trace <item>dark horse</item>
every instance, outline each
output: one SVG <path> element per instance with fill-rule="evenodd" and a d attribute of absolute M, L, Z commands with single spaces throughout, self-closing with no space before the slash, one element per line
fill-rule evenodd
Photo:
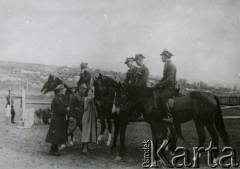
<path fill-rule="evenodd" d="M 55 76 L 50 74 L 47 81 L 43 86 L 41 90 L 42 93 L 45 94 L 49 92 L 54 91 L 54 90 L 59 84 L 63 84 L 66 89 L 65 97 L 65 101 L 69 106 L 70 99 L 73 94 L 73 93 L 70 87 L 67 86 L 62 80 Z M 72 142 L 73 140 L 73 133 L 70 134 L 71 140 Z M 67 125 L 68 127 L 69 120 L 68 118 L 67 121 Z"/>
<path fill-rule="evenodd" d="M 204 129 L 204 125 L 206 127 L 210 135 L 213 142 L 214 147 L 219 147 L 219 134 L 222 139 L 225 145 L 230 145 L 230 139 L 224 125 L 222 114 L 218 97 L 209 93 L 197 91 L 192 91 L 181 97 L 174 98 L 174 106 L 172 107 L 174 120 L 175 129 L 173 128 L 170 129 L 170 139 L 172 143 L 170 147 L 170 151 L 174 152 L 177 140 L 176 133 L 181 137 L 181 124 L 189 121 L 194 120 L 197 131 L 199 143 L 199 147 L 205 146 L 204 145 L 206 137 Z M 145 87 L 138 87 L 130 85 L 123 85 L 122 87 L 116 81 L 115 83 L 113 79 L 105 77 L 101 82 L 102 86 L 101 85 L 102 91 L 108 87 L 114 88 L 117 93 L 115 102 L 116 106 L 120 107 L 120 111 L 119 115 L 115 119 L 115 129 L 113 145 L 114 147 L 116 144 L 116 139 L 118 135 L 118 131 L 120 131 L 120 146 L 118 154 L 120 157 L 124 155 L 124 145 L 126 129 L 127 123 L 131 117 L 130 117 L 133 113 L 131 104 L 136 104 L 140 105 L 143 113 L 144 120 L 150 124 L 152 135 L 153 144 L 158 140 L 160 136 L 164 137 L 164 133 L 166 132 L 166 125 L 162 122 L 163 114 L 158 110 L 153 110 L 153 95 L 154 89 Z M 215 153 L 215 157 L 219 156 Z"/>
<path fill-rule="evenodd" d="M 225 127 L 223 120 L 222 113 L 218 97 L 209 93 L 198 91 L 192 91 L 181 97 L 177 97 L 174 99 L 174 103 L 172 107 L 174 122 L 176 129 L 180 128 L 181 123 L 189 122 L 190 120 L 194 120 L 198 135 L 199 147 L 203 147 L 205 142 L 206 137 L 204 127 L 206 127 L 211 137 L 214 147 L 219 147 L 219 134 L 222 139 L 225 145 L 230 145 L 230 139 Z M 154 89 L 145 87 L 138 87 L 130 85 L 124 85 L 124 90 L 120 90 L 121 93 L 117 94 L 117 101 L 122 103 L 123 95 L 127 95 L 128 99 L 134 102 L 140 103 L 142 106 L 144 114 L 143 115 L 145 120 L 149 123 L 151 128 L 152 136 L 153 143 L 156 143 L 160 134 L 163 133 L 166 126 L 162 121 L 163 115 L 160 110 L 153 110 L 153 95 Z M 172 145 L 170 151 L 174 151 L 176 147 L 177 137 L 174 128 L 172 132 L 170 128 L 171 134 L 170 140 L 172 141 Z M 217 152 L 214 156 L 216 161 L 218 156 Z M 123 152 L 124 147 L 122 148 L 119 149 Z M 119 146 L 124 146 L 123 144 Z M 152 146 L 156 146 L 155 144 Z"/>
<path fill-rule="evenodd" d="M 109 134 L 108 132 L 108 139 L 106 143 L 107 146 L 110 146 L 112 135 L 111 137 L 112 128 L 112 124 L 111 119 L 113 118 L 112 111 L 114 99 L 115 95 L 116 81 L 106 76 L 104 76 L 100 73 L 99 72 L 99 76 L 95 79 L 93 84 L 95 89 L 95 103 L 97 108 L 98 114 L 98 118 L 100 119 L 101 127 L 100 135 L 98 137 L 98 141 L 101 141 L 101 139 L 103 135 L 106 128 L 106 121 L 107 122 Z"/>
<path fill-rule="evenodd" d="M 124 150 L 124 146 L 126 127 L 128 122 L 131 121 L 137 121 L 133 118 L 137 115 L 133 113 L 135 112 L 130 112 L 129 105 L 130 104 L 126 104 L 127 100 L 124 96 L 126 95 L 121 95 L 119 91 L 121 90 L 124 91 L 121 87 L 122 85 L 111 78 L 103 75 L 99 74 L 99 77 L 95 80 L 94 84 L 96 93 L 96 98 L 100 98 L 107 93 L 111 95 L 110 100 L 111 104 L 109 104 L 108 112 L 109 112 L 108 116 L 113 118 L 114 122 L 114 128 L 115 126 L 113 141 L 111 148 L 112 149 L 116 149 L 117 139 L 120 131 L 120 143 L 121 145 L 118 153 L 120 157 Z M 113 103 L 116 108 L 115 110 L 112 110 Z M 117 100 L 114 99 L 118 98 L 117 99 Z"/>

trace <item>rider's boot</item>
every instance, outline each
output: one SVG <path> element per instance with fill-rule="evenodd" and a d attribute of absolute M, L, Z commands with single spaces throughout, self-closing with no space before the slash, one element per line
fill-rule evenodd
<path fill-rule="evenodd" d="M 166 107 L 165 111 L 167 116 L 167 118 L 164 118 L 161 120 L 169 124 L 173 124 L 173 119 L 171 109 L 169 107 L 168 103 L 165 103 L 165 109 Z"/>

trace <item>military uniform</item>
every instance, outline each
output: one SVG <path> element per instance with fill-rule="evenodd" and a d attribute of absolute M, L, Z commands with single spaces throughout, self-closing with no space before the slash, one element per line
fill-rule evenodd
<path fill-rule="evenodd" d="M 76 123 L 77 125 L 80 129 L 82 132 L 82 116 L 84 112 L 84 94 L 82 91 L 82 94 L 77 93 L 71 97 L 70 104 L 69 103 L 70 110 L 70 114 L 69 116 L 74 118 L 76 119 Z M 73 131 L 76 129 L 72 129 Z"/>
<path fill-rule="evenodd" d="M 158 98 L 160 106 L 160 107 L 165 114 L 166 115 L 168 116 L 168 119 L 163 119 L 163 120 L 168 122 L 172 122 L 172 114 L 168 104 L 168 99 L 172 97 L 176 92 L 178 88 L 176 77 L 177 70 L 174 64 L 169 60 L 165 62 L 163 73 L 163 77 L 162 80 L 155 86 L 160 90 Z M 169 58 L 174 55 L 169 52 L 165 50 L 164 50 L 162 54 L 160 54 L 166 57 Z M 156 102 L 156 98 L 155 101 Z M 154 104 L 156 105 L 156 103 Z"/>
<path fill-rule="evenodd" d="M 148 68 L 144 65 L 142 65 L 142 66 L 138 68 L 135 74 L 136 79 L 135 84 L 137 86 L 141 86 L 145 87 L 147 86 L 147 82 L 149 74 L 149 72 Z"/>
<path fill-rule="evenodd" d="M 165 89 L 177 89 L 176 75 L 177 71 L 177 70 L 174 64 L 170 61 L 169 61 L 165 63 L 163 73 L 163 77 L 161 81 L 157 84 L 157 88 L 158 87 Z"/>
<path fill-rule="evenodd" d="M 79 86 L 85 84 L 87 88 L 88 86 L 89 88 L 91 81 L 91 75 L 86 69 L 84 72 L 80 74 L 80 78 L 78 82 L 78 89 L 79 87 Z"/>
<path fill-rule="evenodd" d="M 126 74 L 126 79 L 125 77 L 124 83 L 133 84 L 135 83 L 136 79 L 135 75 L 138 69 L 138 68 L 134 66 L 128 70 Z"/>
<path fill-rule="evenodd" d="M 64 99 L 64 95 L 60 94 L 57 94 L 53 99 L 51 105 L 51 110 L 53 114 L 51 120 L 51 121 L 47 135 L 46 139 L 46 143 L 47 142 L 52 144 L 51 148 L 51 152 L 57 153 L 58 151 L 58 145 L 65 144 L 67 139 L 66 126 L 66 114 L 68 113 L 66 101 L 65 103 Z"/>

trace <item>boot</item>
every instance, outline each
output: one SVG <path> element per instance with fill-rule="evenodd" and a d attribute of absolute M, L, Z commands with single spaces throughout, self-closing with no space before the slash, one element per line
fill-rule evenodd
<path fill-rule="evenodd" d="M 172 113 L 169 107 L 168 103 L 165 103 L 166 108 L 165 111 L 167 115 L 167 118 L 163 118 L 162 121 L 167 123 L 168 124 L 173 124 L 173 120 Z"/>

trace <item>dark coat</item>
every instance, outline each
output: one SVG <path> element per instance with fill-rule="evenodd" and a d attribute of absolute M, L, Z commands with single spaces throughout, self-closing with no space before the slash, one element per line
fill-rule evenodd
<path fill-rule="evenodd" d="M 135 75 L 138 69 L 138 68 L 134 66 L 134 67 L 129 69 L 126 74 L 126 79 L 125 77 L 124 83 L 134 84 L 136 80 L 136 76 Z"/>
<path fill-rule="evenodd" d="M 78 82 L 78 87 L 83 84 L 85 83 L 86 86 L 89 87 L 91 80 L 91 75 L 86 69 L 84 72 L 80 74 L 80 78 Z"/>
<path fill-rule="evenodd" d="M 146 87 L 147 85 L 148 78 L 149 74 L 149 72 L 148 68 L 144 65 L 140 67 L 139 67 L 137 71 L 136 72 L 135 77 L 136 75 L 136 80 L 135 85 L 138 86 L 142 86 Z"/>
<path fill-rule="evenodd" d="M 69 106 L 70 106 L 70 117 L 78 118 L 81 119 L 84 111 L 84 96 L 80 96 L 77 92 L 77 94 L 73 95 L 71 98 Z"/>
<path fill-rule="evenodd" d="M 53 99 L 51 105 L 51 110 L 53 114 L 51 120 L 51 121 L 47 135 L 46 140 L 46 142 L 53 144 L 65 144 L 67 139 L 66 126 L 66 115 L 68 111 L 67 110 L 67 105 L 64 100 L 64 96 L 62 95 L 56 95 Z"/>
<path fill-rule="evenodd" d="M 176 79 L 176 76 L 177 70 L 174 64 L 170 61 L 165 63 L 163 73 L 163 77 L 161 81 L 159 83 L 158 81 L 157 87 L 164 88 L 177 89 L 178 87 Z"/>

